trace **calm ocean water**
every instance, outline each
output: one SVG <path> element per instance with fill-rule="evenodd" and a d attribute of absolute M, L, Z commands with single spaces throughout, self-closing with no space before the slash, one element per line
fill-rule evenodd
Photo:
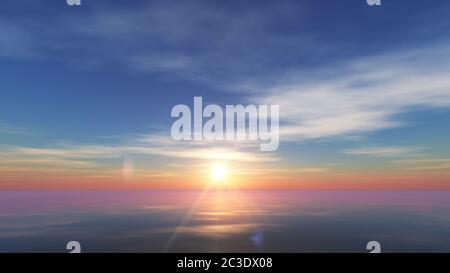
<path fill-rule="evenodd" d="M 250 191 L 214 190 L 206 192 L 173 190 L 169 191 L 0 191 L 0 252 L 66 252 L 67 241 L 80 241 L 83 252 L 367 252 L 366 243 L 373 240 L 381 242 L 383 252 L 450 252 L 450 191 Z"/>

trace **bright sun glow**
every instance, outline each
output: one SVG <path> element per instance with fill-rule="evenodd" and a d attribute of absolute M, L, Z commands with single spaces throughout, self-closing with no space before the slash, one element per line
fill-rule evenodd
<path fill-rule="evenodd" d="M 211 175 L 214 181 L 223 181 L 226 179 L 228 172 L 228 170 L 225 165 L 221 164 L 214 164 L 212 167 L 211 171 Z"/>

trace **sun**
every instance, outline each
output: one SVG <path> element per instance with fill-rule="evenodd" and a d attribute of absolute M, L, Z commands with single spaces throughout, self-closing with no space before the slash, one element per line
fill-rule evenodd
<path fill-rule="evenodd" d="M 218 182 L 225 181 L 229 171 L 228 170 L 226 166 L 223 164 L 217 163 L 213 165 L 211 169 L 211 176 L 214 181 Z"/>

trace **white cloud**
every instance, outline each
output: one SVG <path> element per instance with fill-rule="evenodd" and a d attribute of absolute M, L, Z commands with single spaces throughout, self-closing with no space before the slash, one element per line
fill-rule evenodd
<path fill-rule="evenodd" d="M 138 158 L 143 159 L 168 158 L 180 161 L 189 161 L 191 166 L 193 160 L 201 162 L 224 161 L 237 164 L 248 163 L 248 164 L 280 161 L 280 158 L 270 153 L 261 153 L 251 145 L 241 145 L 231 142 L 217 147 L 214 142 L 204 142 L 200 143 L 186 142 L 180 142 L 172 140 L 159 134 L 152 135 L 142 135 L 135 138 L 116 145 L 79 145 L 75 144 L 55 145 L 51 147 L 41 147 L 5 146 L 0 146 L 0 154 L 2 158 L 0 162 L 3 167 L 0 170 L 9 170 L 17 168 L 29 168 L 33 169 L 38 168 L 49 169 L 47 168 L 62 169 L 91 170 L 105 168 L 111 168 L 111 164 L 103 165 L 101 160 L 110 159 Z M 158 160 L 160 163 L 164 160 Z"/>
<path fill-rule="evenodd" d="M 260 101 L 264 104 L 279 104 L 281 119 L 284 124 L 281 128 L 282 139 L 300 140 L 307 139 L 337 137 L 345 135 L 352 135 L 394 127 L 405 126 L 407 121 L 399 119 L 398 115 L 420 108 L 450 108 L 450 68 L 449 51 L 440 47 L 431 47 L 424 50 L 419 50 L 408 52 L 395 52 L 352 61 L 338 65 L 330 65 L 331 69 L 308 74 L 307 76 L 297 73 L 294 80 L 287 81 L 275 87 L 259 86 L 252 89 L 259 89 L 265 92 L 264 96 L 253 95 L 252 100 Z"/>

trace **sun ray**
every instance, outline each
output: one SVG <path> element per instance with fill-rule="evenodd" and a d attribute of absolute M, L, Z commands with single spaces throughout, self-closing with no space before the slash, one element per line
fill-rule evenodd
<path fill-rule="evenodd" d="M 161 253 L 167 253 L 169 249 L 172 245 L 175 240 L 177 239 L 178 235 L 182 229 L 190 219 L 191 219 L 192 215 L 196 209 L 204 195 L 208 192 L 210 188 L 212 183 L 208 183 L 194 203 L 191 207 L 175 230 L 174 232 L 164 246 L 161 251 Z"/>

